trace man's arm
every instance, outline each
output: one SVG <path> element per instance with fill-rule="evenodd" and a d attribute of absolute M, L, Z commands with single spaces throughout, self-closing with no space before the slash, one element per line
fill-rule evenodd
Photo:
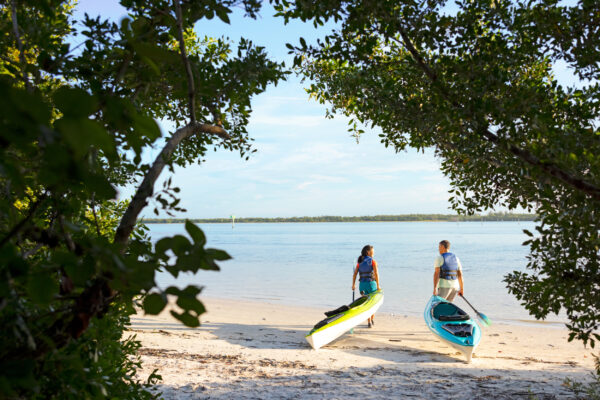
<path fill-rule="evenodd" d="M 460 268 L 457 272 L 457 275 L 460 287 L 459 294 L 460 295 L 462 296 L 464 293 L 464 287 L 462 271 Z"/>
<path fill-rule="evenodd" d="M 439 282 L 440 272 L 440 267 L 436 267 L 435 270 L 433 277 L 433 295 L 437 295 L 437 287 Z"/>

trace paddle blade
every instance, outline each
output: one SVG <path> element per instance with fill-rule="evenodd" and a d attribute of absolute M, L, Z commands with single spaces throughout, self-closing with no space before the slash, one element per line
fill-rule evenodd
<path fill-rule="evenodd" d="M 487 326 L 491 326 L 492 322 L 491 321 L 486 315 L 482 313 L 478 313 L 478 316 L 483 323 Z"/>

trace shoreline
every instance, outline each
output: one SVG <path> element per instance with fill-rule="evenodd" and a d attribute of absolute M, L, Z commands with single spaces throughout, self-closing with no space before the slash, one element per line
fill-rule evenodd
<path fill-rule="evenodd" d="M 537 320 L 533 319 L 517 319 L 493 318 L 493 323 L 500 323 L 510 325 L 529 327 L 539 327 L 541 326 L 554 329 L 564 329 L 567 322 L 567 320 L 562 321 L 558 320 Z M 308 309 L 323 313 L 324 308 L 311 305 L 309 306 L 300 306 L 283 301 L 279 302 L 274 301 L 270 301 L 266 298 L 261 300 L 257 300 L 250 298 L 240 299 L 225 297 L 211 296 L 207 296 L 204 298 L 220 301 L 240 301 L 261 304 L 266 304 L 279 305 L 284 307 Z M 421 318 L 422 320 L 422 312 L 417 313 L 411 312 L 401 312 L 403 313 L 384 311 L 379 311 L 377 315 L 400 316 L 405 316 Z M 475 313 L 468 306 L 463 303 L 458 304 L 458 306 L 469 314 L 474 315 Z M 335 306 L 331 306 L 332 309 L 337 307 Z"/>
<path fill-rule="evenodd" d="M 267 298 L 256 299 L 255 297 L 237 298 L 222 296 L 215 296 L 209 295 L 207 296 L 202 296 L 201 300 L 216 301 L 221 301 L 225 302 L 229 301 L 238 302 L 250 303 L 258 305 L 266 304 L 288 308 L 299 308 L 305 310 L 309 310 L 322 313 L 328 308 L 327 306 L 305 305 L 300 306 L 286 301 L 282 299 L 275 300 Z M 493 323 L 499 323 L 509 325 L 528 327 L 545 327 L 553 329 L 565 329 L 565 324 L 569 321 L 553 320 L 539 320 L 518 318 L 512 319 L 492 317 L 491 314 L 487 316 L 491 318 Z M 377 311 L 377 315 L 398 316 L 408 316 L 422 319 L 422 312 L 401 312 Z M 464 302 L 456 304 L 471 316 L 475 314 Z M 333 305 L 328 306 L 333 309 L 343 304 Z"/>
<path fill-rule="evenodd" d="M 535 219 L 482 219 L 462 220 L 458 219 L 454 220 L 438 219 L 428 219 L 420 220 L 414 219 L 416 220 L 342 220 L 338 221 L 334 220 L 330 221 L 297 221 L 293 220 L 275 221 L 235 221 L 235 224 L 283 224 L 287 223 L 291 224 L 334 223 L 397 223 L 435 222 L 459 223 L 468 222 L 535 222 Z M 166 221 L 154 221 L 142 220 L 141 223 L 148 224 L 163 224 L 167 225 L 180 224 L 184 224 L 186 220 Z M 199 224 L 222 224 L 231 225 L 231 221 L 220 221 L 200 220 L 191 218 L 190 221 Z"/>
<path fill-rule="evenodd" d="M 414 398 L 451 398 L 460 393 L 460 397 L 493 398 L 528 398 L 533 395 L 543 398 L 568 398 L 574 395 L 562 385 L 566 378 L 582 381 L 589 381 L 594 365 L 591 349 L 585 349 L 581 343 L 567 343 L 567 330 L 549 326 L 528 327 L 498 322 L 486 329 L 472 363 L 468 364 L 452 349 L 439 342 L 429 331 L 421 317 L 383 313 L 375 314 L 376 327 L 370 330 L 363 324 L 318 351 L 311 349 L 303 336 L 323 317 L 324 310 L 311 307 L 287 306 L 258 302 L 202 297 L 208 311 L 202 315 L 202 327 L 188 329 L 166 313 L 156 316 L 132 315 L 132 324 L 128 333 L 135 334 L 142 344 L 139 354 L 143 363 L 139 378 L 146 378 L 156 367 L 164 379 L 158 387 L 166 399 L 214 399 L 241 398 L 245 399 L 304 398 L 345 398 L 356 394 L 378 399 L 409 397 Z"/>

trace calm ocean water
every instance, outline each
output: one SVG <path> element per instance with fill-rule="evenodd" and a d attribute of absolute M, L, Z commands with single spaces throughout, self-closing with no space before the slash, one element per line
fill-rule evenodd
<path fill-rule="evenodd" d="M 352 298 L 351 283 L 353 268 L 362 247 L 366 244 L 373 245 L 380 272 L 380 281 L 385 293 L 385 302 L 380 311 L 404 315 L 421 315 L 424 307 L 432 293 L 433 265 L 439 240 L 446 239 L 452 243 L 451 249 L 462 261 L 465 286 L 465 295 L 471 303 L 493 320 L 503 321 L 533 320 L 522 306 L 509 294 L 502 280 L 505 274 L 514 270 L 525 270 L 528 248 L 521 245 L 526 238 L 521 229 L 533 230 L 534 224 L 530 222 L 375 222 L 371 223 L 324 223 L 236 224 L 234 230 L 230 224 L 200 224 L 208 239 L 208 246 L 225 250 L 234 258 L 221 264 L 221 272 L 203 271 L 195 275 L 185 274 L 175 279 L 167 273 L 161 273 L 156 280 L 159 286 L 196 284 L 204 286 L 203 295 L 244 300 L 249 299 L 281 304 L 314 306 L 326 309 L 348 303 Z M 153 241 L 166 236 L 186 233 L 183 224 L 149 224 Z M 460 299 L 455 301 L 467 311 L 469 307 Z M 551 316 L 549 321 L 558 321 L 559 317 Z"/>

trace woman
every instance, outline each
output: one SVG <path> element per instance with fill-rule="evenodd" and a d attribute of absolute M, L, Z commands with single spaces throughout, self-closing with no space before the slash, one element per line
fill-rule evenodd
<path fill-rule="evenodd" d="M 358 259 L 356 267 L 354 271 L 352 282 L 352 290 L 355 291 L 355 282 L 357 274 L 360 274 L 359 282 L 359 291 L 363 296 L 381 289 L 379 282 L 378 269 L 376 261 L 372 258 L 374 254 L 374 248 L 370 245 L 364 246 Z M 368 327 L 371 328 L 374 324 L 374 315 L 368 319 Z"/>

